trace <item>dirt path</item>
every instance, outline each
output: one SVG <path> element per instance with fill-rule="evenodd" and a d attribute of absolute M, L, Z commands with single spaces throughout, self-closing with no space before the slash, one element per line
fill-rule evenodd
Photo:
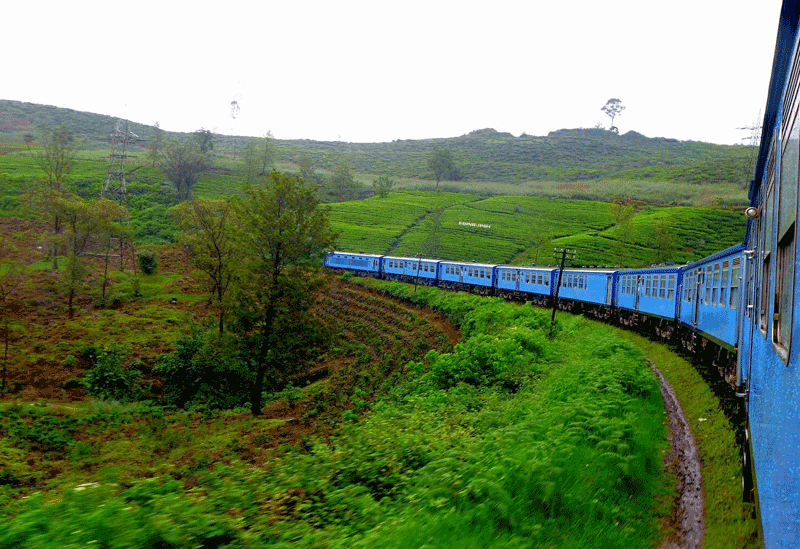
<path fill-rule="evenodd" d="M 648 363 L 660 381 L 662 395 L 667 412 L 670 435 L 670 450 L 665 460 L 667 468 L 675 471 L 678 478 L 677 495 L 670 523 L 674 530 L 659 545 L 660 549 L 700 549 L 705 534 L 703 483 L 699 453 L 695 440 L 686 417 L 672 388 L 653 362 L 647 359 Z"/>

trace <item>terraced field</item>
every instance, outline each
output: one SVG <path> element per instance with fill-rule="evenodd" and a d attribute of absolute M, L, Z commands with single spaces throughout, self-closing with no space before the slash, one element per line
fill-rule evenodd
<path fill-rule="evenodd" d="M 604 265 L 639 266 L 667 260 L 681 262 L 696 260 L 741 242 L 744 235 L 745 222 L 742 212 L 715 208 L 635 205 L 627 228 L 618 224 L 614 214 L 614 205 L 606 202 L 535 197 L 490 196 L 486 197 L 457 193 L 414 192 L 394 192 L 386 199 L 374 198 L 331 205 L 331 222 L 341 233 L 336 247 L 343 250 L 414 257 L 424 253 L 435 240 L 442 259 L 496 263 L 527 263 L 548 264 L 552 262 L 552 248 L 564 247 L 578 251 L 574 265 Z M 436 208 L 443 208 L 437 224 L 433 214 Z"/>

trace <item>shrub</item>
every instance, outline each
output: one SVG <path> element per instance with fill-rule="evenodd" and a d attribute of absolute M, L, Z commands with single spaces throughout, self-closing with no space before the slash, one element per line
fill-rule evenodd
<path fill-rule="evenodd" d="M 153 274 L 158 270 L 158 256 L 156 252 L 148 250 L 145 250 L 138 253 L 138 262 L 141 272 L 148 275 Z"/>
<path fill-rule="evenodd" d="M 98 354 L 95 366 L 86 373 L 83 382 L 83 386 L 89 394 L 102 399 L 121 400 L 128 400 L 135 399 L 136 395 L 135 385 L 141 376 L 140 372 L 125 368 L 119 350 L 115 349 L 105 349 Z"/>
<path fill-rule="evenodd" d="M 230 409 L 248 405 L 252 374 L 242 356 L 239 339 L 231 334 L 220 335 L 214 330 L 204 333 L 194 326 L 191 333 L 178 340 L 175 345 L 177 349 L 173 354 L 163 357 L 154 370 L 164 381 L 164 402 L 184 408 Z"/>

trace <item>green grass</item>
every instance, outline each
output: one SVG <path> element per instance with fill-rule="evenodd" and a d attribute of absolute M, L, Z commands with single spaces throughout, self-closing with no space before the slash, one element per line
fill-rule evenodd
<path fill-rule="evenodd" d="M 702 464 L 703 488 L 706 504 L 705 524 L 706 530 L 703 547 L 708 549 L 749 548 L 761 547 L 757 538 L 758 522 L 751 517 L 752 505 L 741 503 L 741 466 L 739 452 L 732 427 L 719 407 L 719 403 L 694 367 L 662 344 L 654 343 L 636 334 L 616 329 L 617 336 L 636 345 L 653 361 L 673 388 L 688 419 L 699 449 Z"/>
<path fill-rule="evenodd" d="M 308 437 L 298 448 L 261 449 L 259 443 L 275 422 L 254 419 L 242 411 L 207 413 L 171 411 L 147 404 L 89 403 L 63 406 L 0 405 L 0 455 L 6 460 L 0 467 L 0 514 L 6 526 L 0 533 L 0 547 L 44 547 L 97 543 L 109 547 L 173 546 L 182 547 L 225 543 L 230 547 L 422 547 L 492 547 L 553 546 L 566 547 L 651 546 L 659 534 L 652 508 L 660 477 L 660 452 L 664 442 L 663 412 L 655 379 L 634 347 L 611 335 L 608 328 L 573 319 L 560 322 L 557 341 L 546 340 L 547 315 L 529 307 L 422 288 L 414 299 L 438 307 L 462 327 L 464 338 L 450 353 L 430 351 L 425 360 L 407 364 L 408 380 L 400 383 L 328 444 Z M 410 286 L 383 285 L 410 298 Z M 580 348 L 572 358 L 564 350 Z M 349 399 L 358 406 L 357 390 Z"/>

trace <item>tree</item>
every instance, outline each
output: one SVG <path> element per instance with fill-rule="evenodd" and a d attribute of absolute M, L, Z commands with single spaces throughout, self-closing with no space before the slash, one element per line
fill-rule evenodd
<path fill-rule="evenodd" d="M 244 181 L 248 184 L 254 184 L 256 180 L 257 176 L 259 176 L 261 155 L 260 143 L 250 140 L 245 145 L 242 156 L 242 173 Z"/>
<path fill-rule="evenodd" d="M 34 156 L 39 166 L 47 175 L 47 181 L 33 190 L 35 201 L 47 211 L 47 206 L 53 203 L 52 200 L 64 190 L 64 185 L 67 177 L 72 171 L 75 165 L 77 147 L 72 132 L 63 125 L 61 125 L 50 133 L 43 133 L 41 137 L 42 145 L 41 152 Z M 58 268 L 58 249 L 55 243 L 61 231 L 61 219 L 57 213 L 47 212 L 52 214 L 53 225 L 54 245 L 52 252 L 54 270 Z"/>
<path fill-rule="evenodd" d="M 333 193 L 339 200 L 352 200 L 358 198 L 363 187 L 362 183 L 355 180 L 349 163 L 344 159 L 332 170 L 332 174 L 330 180 L 330 186 Z"/>
<path fill-rule="evenodd" d="M 612 98 L 607 101 L 607 103 L 600 109 L 604 112 L 611 118 L 611 126 L 610 130 L 618 134 L 618 129 L 614 125 L 614 121 L 615 117 L 620 115 L 626 109 L 621 103 L 620 99 L 616 98 Z"/>
<path fill-rule="evenodd" d="M 382 198 L 387 198 L 394 185 L 394 181 L 390 177 L 386 176 L 380 176 L 378 179 L 373 181 L 373 189 L 376 195 Z"/>
<path fill-rule="evenodd" d="M 300 157 L 298 158 L 297 163 L 300 171 L 300 175 L 303 182 L 308 183 L 313 179 L 315 179 L 315 169 L 311 157 L 306 153 L 301 153 Z"/>
<path fill-rule="evenodd" d="M 47 175 L 49 189 L 61 190 L 67 177 L 72 171 L 76 162 L 77 145 L 73 133 L 63 125 L 61 125 L 50 133 L 44 133 L 41 138 L 42 144 L 41 152 L 35 156 L 38 165 Z"/>
<path fill-rule="evenodd" d="M 84 257 L 92 244 L 98 245 L 106 257 L 104 275 L 102 284 L 103 302 L 105 301 L 105 292 L 108 282 L 108 266 L 110 253 L 111 239 L 128 236 L 128 229 L 124 223 L 129 217 L 126 209 L 118 203 L 107 199 L 86 200 L 70 193 L 62 193 L 55 196 L 53 206 L 63 220 L 64 230 L 59 243 L 66 251 L 66 266 L 60 277 L 60 288 L 67 294 L 69 319 L 74 318 L 74 299 L 89 270 L 88 264 Z"/>
<path fill-rule="evenodd" d="M 147 143 L 147 153 L 151 160 L 153 168 L 155 167 L 160 155 L 160 154 L 164 147 L 165 132 L 160 127 L 159 123 L 157 122 L 153 126 L 153 131 Z"/>
<path fill-rule="evenodd" d="M 433 173 L 436 180 L 436 189 L 438 190 L 440 180 L 444 179 L 448 180 L 452 178 L 456 171 L 451 152 L 449 149 L 440 148 L 436 148 L 428 162 L 429 167 Z"/>
<path fill-rule="evenodd" d="M 212 131 L 204 128 L 199 128 L 193 135 L 193 140 L 197 145 L 201 153 L 205 154 L 213 150 L 214 146 L 213 139 L 213 135 Z"/>
<path fill-rule="evenodd" d="M 238 218 L 238 245 L 245 254 L 241 262 L 243 269 L 243 297 L 240 317 L 247 319 L 248 347 L 248 361 L 255 374 L 251 394 L 251 410 L 254 415 L 261 415 L 261 397 L 265 376 L 268 370 L 278 373 L 286 369 L 287 365 L 276 352 L 281 326 L 302 315 L 302 305 L 308 301 L 297 293 L 308 291 L 309 285 L 305 282 L 301 267 L 310 257 L 321 253 L 332 245 L 335 236 L 330 227 L 327 211 L 319 208 L 315 190 L 297 179 L 273 171 L 264 185 L 244 187 L 245 199 L 237 200 L 235 207 Z"/>
<path fill-rule="evenodd" d="M 167 147 L 165 153 L 162 157 L 161 166 L 162 171 L 175 186 L 179 201 L 191 200 L 192 191 L 198 180 L 200 174 L 211 165 L 208 157 L 196 144 L 177 144 L 173 143 Z"/>
<path fill-rule="evenodd" d="M 211 297 L 216 300 L 218 308 L 218 332 L 224 334 L 225 313 L 229 307 L 229 292 L 236 279 L 236 267 L 239 257 L 233 230 L 234 226 L 233 213 L 230 202 L 218 200 L 199 200 L 180 204 L 172 210 L 180 231 L 178 240 L 182 245 L 191 264 L 206 275 Z"/>
<path fill-rule="evenodd" d="M 630 242 L 632 233 L 632 219 L 635 213 L 634 204 L 632 199 L 628 197 L 619 197 L 613 201 L 611 208 L 611 212 L 615 219 L 617 230 L 617 239 L 616 243 L 617 251 L 617 262 L 620 266 L 624 266 L 628 259 L 628 252 L 627 247 Z"/>
<path fill-rule="evenodd" d="M 271 169 L 274 165 L 275 159 L 277 152 L 277 148 L 274 137 L 271 131 L 269 131 L 262 137 L 262 162 L 260 175 L 265 176 L 268 172 L 267 167 Z"/>

